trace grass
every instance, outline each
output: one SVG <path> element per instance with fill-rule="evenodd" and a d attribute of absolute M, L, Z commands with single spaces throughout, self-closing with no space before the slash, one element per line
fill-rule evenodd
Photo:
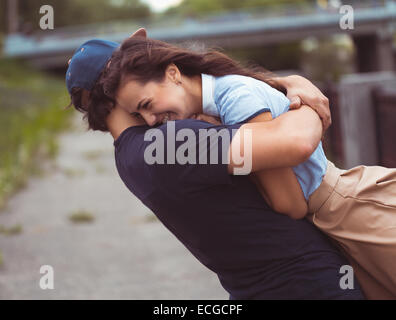
<path fill-rule="evenodd" d="M 62 170 L 65 175 L 70 178 L 75 178 L 82 177 L 85 173 L 85 171 L 81 169 L 71 168 L 63 168 Z"/>
<path fill-rule="evenodd" d="M 106 153 L 102 150 L 91 150 L 83 152 L 83 156 L 88 160 L 96 160 L 98 159 Z"/>
<path fill-rule="evenodd" d="M 93 214 L 85 210 L 77 210 L 70 215 L 69 218 L 73 223 L 88 223 L 93 222 L 94 218 Z"/>
<path fill-rule="evenodd" d="M 38 72 L 17 61 L 0 59 L 0 110 L 1 114 L 0 121 L 0 208 L 5 205 L 7 198 L 13 193 L 24 186 L 28 176 L 33 172 L 37 172 L 37 168 L 44 157 L 53 157 L 59 152 L 56 137 L 58 133 L 70 127 L 70 122 L 72 110 L 63 110 L 69 102 L 63 79 L 61 79 Z"/>
<path fill-rule="evenodd" d="M 145 218 L 145 221 L 148 222 L 158 222 L 158 219 L 156 215 L 152 213 L 148 214 Z"/>
<path fill-rule="evenodd" d="M 22 226 L 20 224 L 16 224 L 16 225 L 9 227 L 8 228 L 2 225 L 0 225 L 0 233 L 6 235 L 13 235 L 20 234 L 22 231 Z"/>
<path fill-rule="evenodd" d="M 101 174 L 106 172 L 107 171 L 106 167 L 100 164 L 96 164 L 98 165 L 95 165 L 95 169 L 96 173 Z"/>
<path fill-rule="evenodd" d="M 157 222 L 159 221 L 156 215 L 151 212 L 143 216 L 135 216 L 131 217 L 130 222 L 133 225 L 149 223 Z"/>

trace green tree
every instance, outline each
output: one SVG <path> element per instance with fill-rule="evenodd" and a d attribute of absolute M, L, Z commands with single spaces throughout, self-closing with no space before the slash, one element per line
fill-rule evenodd
<path fill-rule="evenodd" d="M 139 0 L 83 0 L 48 0 L 44 2 L 41 0 L 18 0 L 20 27 L 22 31 L 32 31 L 38 29 L 40 17 L 39 9 L 44 4 L 50 5 L 54 8 L 55 20 L 55 28 L 58 27 L 78 25 L 117 20 L 144 18 L 151 16 L 150 8 Z M 0 20 L 0 31 L 6 32 L 6 0 L 0 0 L 0 7 L 1 16 Z"/>
<path fill-rule="evenodd" d="M 240 9 L 255 8 L 261 7 L 266 8 L 283 6 L 292 5 L 313 5 L 314 1 L 310 0 L 215 0 L 217 1 L 209 0 L 185 0 L 177 6 L 168 9 L 166 13 L 171 14 L 180 14 L 186 16 L 193 16 L 201 14 L 214 12 L 234 10 Z"/>
<path fill-rule="evenodd" d="M 3 1 L 0 1 L 0 38 L 2 33 L 6 32 L 6 4 L 5 0 L 1 0 Z"/>

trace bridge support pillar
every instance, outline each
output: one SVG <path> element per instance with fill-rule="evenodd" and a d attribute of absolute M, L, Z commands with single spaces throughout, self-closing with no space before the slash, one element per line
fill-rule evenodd
<path fill-rule="evenodd" d="M 361 35 L 353 36 L 356 52 L 356 64 L 357 72 L 361 73 L 383 71 L 391 71 L 395 70 L 395 61 L 393 51 L 393 43 L 392 34 L 387 31 L 380 32 L 370 35 Z"/>
<path fill-rule="evenodd" d="M 384 90 L 391 90 L 395 88 L 396 84 L 396 74 L 392 72 L 375 72 L 364 74 L 353 74 L 344 76 L 340 81 L 338 87 L 338 111 L 340 115 L 340 127 L 343 150 L 343 163 L 341 167 L 349 169 L 358 165 L 379 165 L 377 134 L 375 108 L 374 110 L 372 95 L 374 89 L 380 87 Z"/>

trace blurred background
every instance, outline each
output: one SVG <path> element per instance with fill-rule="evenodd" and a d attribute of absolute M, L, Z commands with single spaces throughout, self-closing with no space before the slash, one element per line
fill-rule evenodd
<path fill-rule="evenodd" d="M 87 127 L 81 116 L 71 108 L 65 109 L 70 103 L 64 81 L 67 62 L 76 48 L 90 38 L 102 38 L 120 42 L 140 27 L 145 27 L 150 37 L 194 48 L 219 47 L 234 58 L 243 62 L 259 64 L 280 75 L 300 74 L 314 82 L 329 98 L 333 122 L 323 141 L 327 156 L 341 168 L 350 168 L 360 164 L 396 167 L 396 0 L 343 1 L 339 0 L 245 0 L 46 0 L 0 0 L 0 299 L 229 299 L 214 273 L 201 265 L 124 186 L 115 169 L 113 154 L 113 140 L 109 134 L 85 131 Z M 44 290 L 39 287 L 42 265 L 51 265 L 54 271 L 54 290 Z M 54 29 L 40 30 L 41 5 L 51 5 L 54 10 Z M 342 18 L 350 23 L 348 29 L 341 27 Z"/>

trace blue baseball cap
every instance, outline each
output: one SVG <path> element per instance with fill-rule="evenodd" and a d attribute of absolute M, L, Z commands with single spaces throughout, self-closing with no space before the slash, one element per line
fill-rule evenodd
<path fill-rule="evenodd" d="M 121 44 L 106 40 L 94 39 L 86 42 L 77 49 L 70 61 L 66 74 L 66 83 L 68 91 L 71 95 L 71 90 L 76 87 L 88 90 L 88 91 L 92 90 L 102 71 L 114 52 Z"/>

